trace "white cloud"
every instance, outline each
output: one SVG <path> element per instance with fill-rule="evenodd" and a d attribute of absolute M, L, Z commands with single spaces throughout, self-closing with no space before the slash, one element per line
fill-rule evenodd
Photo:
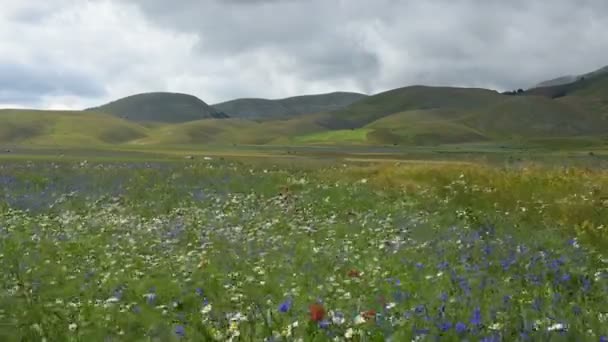
<path fill-rule="evenodd" d="M 361 91 L 371 93 L 412 84 L 474 86 L 507 89 L 532 85 L 539 81 L 563 75 L 587 72 L 607 64 L 608 36 L 602 33 L 608 31 L 608 3 L 602 0 L 557 1 L 513 0 L 509 1 L 439 0 L 418 1 L 390 0 L 317 0 L 266 1 L 182 0 L 178 3 L 162 0 L 56 0 L 38 1 L 0 0 L 0 70 L 4 76 L 0 81 L 0 107 L 9 104 L 42 108 L 79 108 L 91 106 L 135 93 L 150 91 L 173 91 L 193 94 L 210 103 L 241 97 L 279 97 L 339 90 Z"/>

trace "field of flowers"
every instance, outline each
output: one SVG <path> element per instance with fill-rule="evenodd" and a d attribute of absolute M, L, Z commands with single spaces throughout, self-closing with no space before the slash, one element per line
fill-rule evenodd
<path fill-rule="evenodd" d="M 312 167 L 257 165 L 225 161 L 209 160 L 165 163 L 97 163 L 5 162 L 0 165 L 0 341 L 427 341 L 608 341 L 608 268 L 606 228 L 608 217 L 604 194 L 608 181 L 606 172 L 585 170 L 504 169 L 472 165 L 414 165 L 361 167 L 343 165 Z"/>

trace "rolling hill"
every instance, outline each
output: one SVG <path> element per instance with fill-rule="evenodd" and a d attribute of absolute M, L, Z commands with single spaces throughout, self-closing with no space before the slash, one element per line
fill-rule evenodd
<path fill-rule="evenodd" d="M 528 90 L 523 94 L 530 95 L 538 95 L 553 98 L 557 98 L 567 96 L 602 96 L 608 98 L 608 66 L 586 74 L 575 76 L 566 76 L 553 80 L 542 82 L 537 86 Z"/>
<path fill-rule="evenodd" d="M 87 113 L 80 111 L 50 111 L 2 109 L 0 113 L 0 142 L 6 144 L 25 144 L 55 146 L 74 145 L 84 145 L 117 144 L 124 143 L 147 136 L 147 129 L 135 123 L 105 114 L 95 112 Z"/>
<path fill-rule="evenodd" d="M 64 145 L 90 145 L 123 144 L 155 146 L 168 145 L 238 144 L 261 145 L 403 145 L 411 146 L 474 143 L 499 143 L 516 141 L 525 144 L 561 146 L 598 144 L 606 144 L 608 136 L 608 68 L 603 68 L 569 83 L 543 83 L 552 85 L 535 88 L 513 95 L 501 94 L 492 90 L 473 88 L 414 86 L 395 89 L 370 96 L 351 93 L 336 93 L 295 97 L 280 100 L 242 99 L 231 101 L 211 107 L 194 96 L 170 93 L 152 93 L 130 96 L 93 109 L 76 111 L 0 110 L 0 144 Z M 224 110 L 233 116 L 228 118 Z"/>
<path fill-rule="evenodd" d="M 584 87 L 577 86 L 570 96 L 555 98 L 527 93 L 523 96 L 504 95 L 484 89 L 416 86 L 397 89 L 369 97 L 341 110 L 325 113 L 316 121 L 325 131 L 297 137 L 291 140 L 295 143 L 329 144 L 333 142 L 351 144 L 435 145 L 457 143 L 493 141 L 530 141 L 538 139 L 570 139 L 574 137 L 608 137 L 608 107 L 602 98 L 608 94 L 604 90 L 605 75 L 596 73 L 594 78 L 588 80 Z"/>
<path fill-rule="evenodd" d="M 87 109 L 89 111 L 102 112 L 132 121 L 139 122 L 150 122 L 177 123 L 212 118 L 216 119 L 229 117 L 224 113 L 220 112 L 194 96 L 186 94 L 161 92 L 132 95 L 109 103 L 98 107 Z"/>
<path fill-rule="evenodd" d="M 226 113 L 229 117 L 259 120 L 262 119 L 279 119 L 292 117 L 298 115 L 337 110 L 350 105 L 366 97 L 364 94 L 347 92 L 335 92 L 326 94 L 299 96 L 276 100 L 249 98 L 234 100 L 213 105 L 216 110 Z"/>
<path fill-rule="evenodd" d="M 425 86 L 413 86 L 392 90 L 368 97 L 346 108 L 328 113 L 317 122 L 328 129 L 348 129 L 361 127 L 376 120 L 389 115 L 409 110 L 419 110 L 452 109 L 460 111 L 473 110 L 499 101 L 505 97 L 494 91 L 474 88 L 429 87 Z"/>

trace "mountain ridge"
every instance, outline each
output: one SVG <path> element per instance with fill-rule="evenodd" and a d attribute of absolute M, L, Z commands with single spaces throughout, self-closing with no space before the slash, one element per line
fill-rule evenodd
<path fill-rule="evenodd" d="M 224 112 L 231 117 L 236 118 L 259 119 L 273 119 L 293 117 L 293 116 L 340 109 L 364 98 L 369 95 L 352 92 L 345 92 L 337 91 L 329 93 L 305 95 L 296 96 L 278 99 L 252 98 L 241 98 L 223 102 L 212 105 L 216 110 Z"/>
<path fill-rule="evenodd" d="M 138 94 L 84 111 L 65 112 L 16 110 L 0 110 L 0 143 L 31 144 L 90 144 L 189 145 L 206 144 L 231 145 L 237 144 L 274 145 L 358 144 L 363 145 L 431 145 L 520 141 L 565 141 L 564 146 L 575 139 L 602 144 L 608 144 L 608 67 L 584 75 L 591 75 L 574 82 L 506 94 L 484 88 L 439 87 L 415 85 L 390 90 L 369 96 L 363 94 L 340 92 L 316 95 L 307 95 L 277 100 L 255 99 L 239 99 L 227 102 L 246 104 L 249 100 L 269 103 L 280 111 L 263 116 L 241 118 L 237 115 L 232 117 L 214 107 L 193 96 L 179 93 L 152 93 Z M 323 108 L 327 110 L 305 113 L 309 108 Z M 288 112 L 290 106 L 307 110 Z"/>

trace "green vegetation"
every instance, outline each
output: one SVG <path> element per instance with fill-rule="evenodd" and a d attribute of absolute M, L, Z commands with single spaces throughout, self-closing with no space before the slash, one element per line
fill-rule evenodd
<path fill-rule="evenodd" d="M 112 144 L 118 144 L 128 142 L 143 137 L 147 134 L 147 129 L 134 123 L 107 115 L 93 112 L 85 114 L 77 111 L 44 111 L 22 110 L 0 110 L 0 142 L 6 144 L 27 144 L 43 146 L 62 146 Z"/>
<path fill-rule="evenodd" d="M 316 113 L 341 109 L 358 101 L 366 97 L 364 94 L 344 92 L 335 92 L 326 94 L 300 96 L 276 100 L 262 99 L 238 99 L 213 105 L 213 107 L 219 111 L 227 113 L 231 117 L 236 118 L 253 119 L 257 120 L 282 119 L 299 115 Z"/>
<path fill-rule="evenodd" d="M 0 273 L 0 335 L 2 341 L 139 340 L 184 341 L 268 340 L 343 341 L 479 340 L 542 341 L 605 340 L 608 331 L 607 204 L 608 175 L 605 171 L 528 165 L 516 168 L 466 163 L 417 163 L 358 166 L 354 165 L 280 164 L 274 159 L 258 164 L 214 160 L 169 162 L 4 162 L 0 171 Z"/>
<path fill-rule="evenodd" d="M 6 111 L 0 112 L 0 144 L 58 145 L 103 144 L 118 144 L 126 146 L 157 145 L 225 145 L 303 145 L 434 146 L 487 143 L 499 145 L 520 144 L 536 147 L 544 143 L 546 148 L 567 147 L 569 142 L 575 143 L 572 148 L 600 149 L 605 147 L 608 136 L 608 73 L 603 70 L 588 74 L 573 82 L 537 88 L 508 95 L 485 89 L 415 86 L 396 89 L 370 96 L 353 93 L 336 93 L 296 97 L 279 100 L 241 99 L 216 105 L 214 109 L 195 97 L 183 94 L 157 93 L 134 95 L 94 109 L 100 112 L 76 112 Z M 235 115 L 231 119 L 219 110 Z M 101 111 L 123 119 L 110 118 Z"/>
<path fill-rule="evenodd" d="M 217 111 L 195 96 L 185 94 L 156 92 L 158 93 L 147 93 L 134 95 L 123 98 L 98 107 L 89 109 L 98 112 L 102 112 L 136 122 L 153 122 L 176 123 L 184 122 L 208 118 L 226 118 L 226 114 Z"/>
<path fill-rule="evenodd" d="M 322 144 L 326 143 L 335 144 L 343 144 L 355 143 L 362 144 L 366 143 L 368 134 L 372 130 L 366 129 L 355 129 L 351 130 L 337 130 L 314 133 L 307 135 L 298 136 L 293 139 L 293 143 L 301 143 Z"/>

